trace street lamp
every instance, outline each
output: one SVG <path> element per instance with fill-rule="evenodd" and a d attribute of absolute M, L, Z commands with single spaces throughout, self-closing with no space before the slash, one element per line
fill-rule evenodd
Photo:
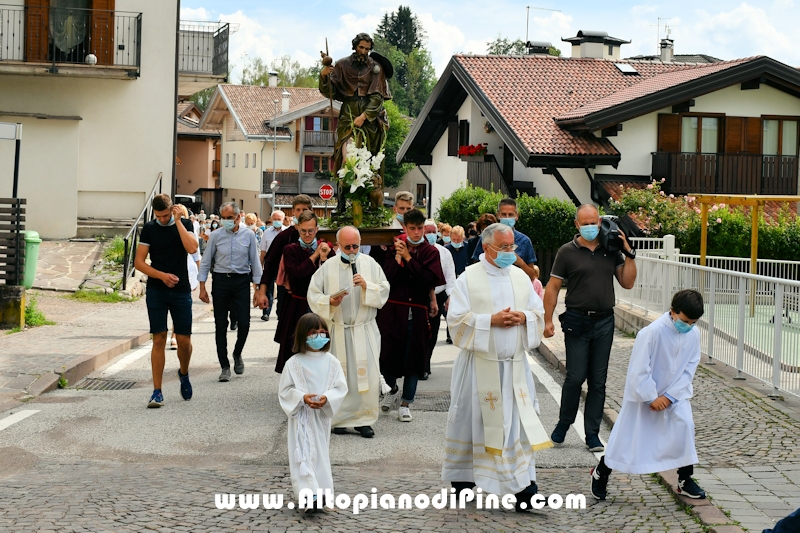
<path fill-rule="evenodd" d="M 279 189 L 280 185 L 278 181 L 277 180 L 273 180 L 270 185 L 270 188 L 272 192 L 272 209 L 270 215 L 270 217 L 275 210 L 276 203 L 277 197 L 276 199 L 277 190 Z"/>

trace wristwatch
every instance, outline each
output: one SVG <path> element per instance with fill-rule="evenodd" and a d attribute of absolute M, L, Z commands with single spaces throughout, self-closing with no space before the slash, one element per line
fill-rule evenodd
<path fill-rule="evenodd" d="M 623 249 L 622 248 L 622 253 L 626 256 L 632 259 L 635 259 L 636 255 L 636 250 L 635 248 L 631 248 L 630 252 L 626 251 Z"/>

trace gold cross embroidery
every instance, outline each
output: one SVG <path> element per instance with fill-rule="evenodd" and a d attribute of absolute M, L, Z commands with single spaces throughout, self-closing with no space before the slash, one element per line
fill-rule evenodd
<path fill-rule="evenodd" d="M 523 401 L 523 405 L 525 406 L 527 405 L 525 401 L 525 398 L 529 395 L 525 394 L 525 393 L 521 387 L 520 389 L 519 396 L 522 400 Z"/>
<path fill-rule="evenodd" d="M 491 391 L 489 391 L 487 397 L 483 400 L 490 403 L 490 409 L 493 410 L 495 409 L 495 402 L 499 399 L 496 397 L 494 397 Z"/>

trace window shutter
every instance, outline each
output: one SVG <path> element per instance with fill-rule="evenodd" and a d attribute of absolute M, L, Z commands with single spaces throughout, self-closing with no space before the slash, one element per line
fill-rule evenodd
<path fill-rule="evenodd" d="M 92 13 L 91 32 L 90 36 L 91 42 L 90 47 L 93 53 L 97 58 L 97 65 L 113 65 L 114 61 L 115 0 L 93 0 L 92 5 L 93 10 Z"/>
<path fill-rule="evenodd" d="M 306 116 L 305 119 L 305 130 L 308 131 L 312 131 L 314 128 L 314 117 L 310 116 Z"/>
<path fill-rule="evenodd" d="M 458 156 L 459 140 L 459 131 L 458 122 L 448 122 L 448 156 Z"/>
<path fill-rule="evenodd" d="M 742 117 L 725 117 L 725 134 L 724 149 L 725 153 L 733 154 L 742 153 L 745 151 L 744 141 L 745 137 L 745 132 L 744 127 L 746 119 Z"/>
<path fill-rule="evenodd" d="M 48 6 L 49 0 L 26 0 L 25 23 L 26 30 L 25 33 L 25 60 L 31 62 L 43 62 L 47 61 L 48 55 L 48 41 L 49 11 Z"/>
<path fill-rule="evenodd" d="M 469 145 L 469 121 L 465 120 L 461 120 L 459 123 L 459 146 L 465 146 Z"/>
<path fill-rule="evenodd" d="M 762 141 L 762 122 L 760 118 L 749 117 L 746 118 L 745 143 L 746 153 L 751 154 L 763 154 Z"/>
<path fill-rule="evenodd" d="M 313 172 L 314 170 L 314 157 L 312 156 L 305 156 L 304 161 L 304 172 Z"/>
<path fill-rule="evenodd" d="M 295 124 L 295 142 L 296 146 L 295 148 L 298 153 L 300 150 L 300 133 L 301 119 L 296 119 Z"/>
<path fill-rule="evenodd" d="M 658 129 L 657 152 L 680 152 L 680 138 L 681 116 L 672 114 L 659 114 L 658 119 Z"/>

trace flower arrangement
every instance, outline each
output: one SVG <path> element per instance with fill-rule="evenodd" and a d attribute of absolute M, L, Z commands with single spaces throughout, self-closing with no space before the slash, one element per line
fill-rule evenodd
<path fill-rule="evenodd" d="M 386 153 L 382 150 L 377 154 L 373 154 L 365 147 L 357 147 L 355 142 L 351 139 L 346 146 L 346 156 L 338 172 L 338 176 L 344 189 L 348 187 L 347 194 L 348 198 L 364 201 L 368 199 L 369 192 L 373 190 L 375 185 L 373 178 L 380 170 L 381 165 Z"/>
<path fill-rule="evenodd" d="M 458 156 L 482 156 L 487 154 L 487 143 L 476 145 L 472 145 L 460 146 L 458 150 Z"/>

